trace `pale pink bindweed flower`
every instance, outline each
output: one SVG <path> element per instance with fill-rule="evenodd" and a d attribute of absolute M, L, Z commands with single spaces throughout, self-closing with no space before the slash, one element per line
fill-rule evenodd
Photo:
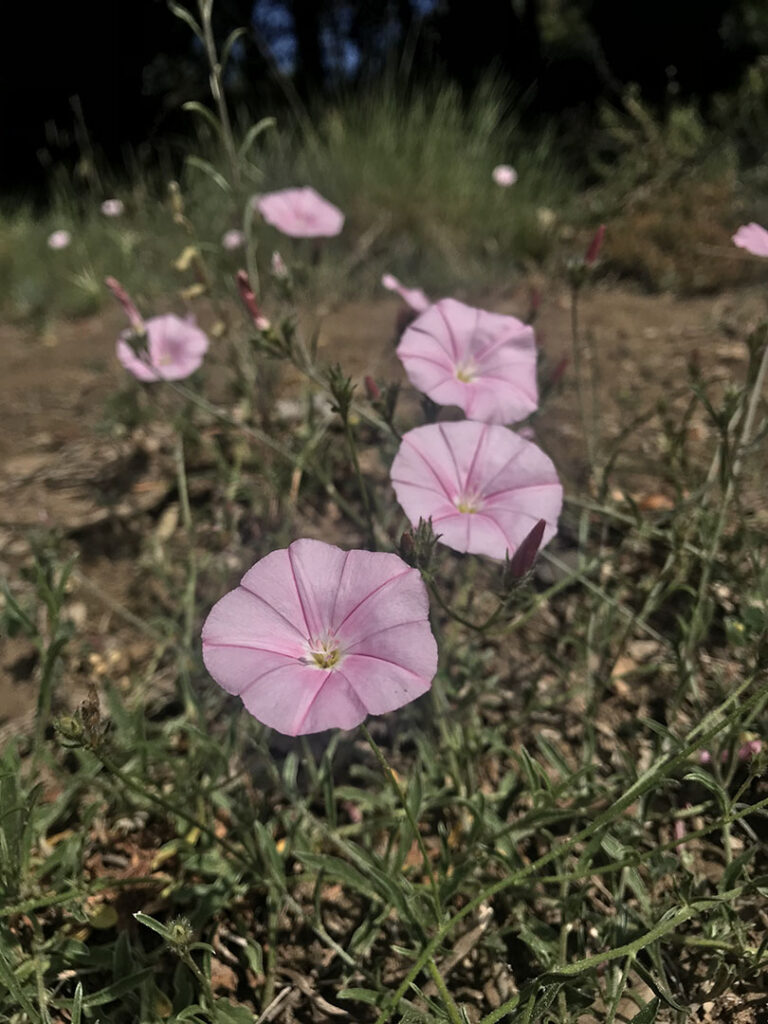
<path fill-rule="evenodd" d="M 66 248 L 71 244 L 72 238 L 71 233 L 64 229 L 60 229 L 51 233 L 47 239 L 47 244 L 50 249 L 55 250 L 62 250 Z"/>
<path fill-rule="evenodd" d="M 518 172 L 510 165 L 503 164 L 495 167 L 492 172 L 493 181 L 499 186 L 505 188 L 514 185 L 518 179 Z"/>
<path fill-rule="evenodd" d="M 452 299 L 443 299 L 431 306 L 406 328 L 397 349 L 397 353 L 412 384 L 439 405 L 458 405 L 470 419 L 493 423 L 507 423 L 522 420 L 536 410 L 538 403 L 538 389 L 536 373 L 537 354 L 533 328 L 514 317 L 492 313 L 470 307 Z"/>
<path fill-rule="evenodd" d="M 352 729 L 369 714 L 380 714 L 397 709 L 428 691 L 437 668 L 437 645 L 429 627 L 427 591 L 418 571 L 410 568 L 397 555 L 359 550 L 345 551 L 317 540 L 301 539 L 264 557 L 245 574 L 238 588 L 225 595 L 210 611 L 202 630 L 203 659 L 210 674 L 225 690 L 240 697 L 246 709 L 261 722 L 287 735 L 309 734 L 332 728 Z"/>
<path fill-rule="evenodd" d="M 548 456 L 535 445 L 505 427 L 468 421 L 457 421 L 417 427 L 405 434 L 391 468 L 391 479 L 398 501 L 412 524 L 431 518 L 434 531 L 443 543 L 456 550 L 501 559 L 512 556 L 540 519 L 546 522 L 540 544 L 545 545 L 555 534 L 562 505 L 563 491 L 554 466 Z"/>
<path fill-rule="evenodd" d="M 409 288 L 405 286 L 393 275 L 389 273 L 385 273 L 381 279 L 381 283 L 384 288 L 398 294 L 409 307 L 418 313 L 425 311 L 432 304 L 424 291 L 418 288 Z"/>
<path fill-rule="evenodd" d="M 746 250 L 754 255 L 768 258 L 768 230 L 754 222 L 741 226 L 733 237 L 732 240 L 735 245 Z"/>
<path fill-rule="evenodd" d="M 118 198 L 111 198 L 105 200 L 101 203 L 100 210 L 104 216 L 112 218 L 120 217 L 124 212 L 124 202 Z"/>
<path fill-rule="evenodd" d="M 223 235 L 221 239 L 221 244 L 224 249 L 228 251 L 232 251 L 243 247 L 245 243 L 245 235 L 240 229 L 228 229 Z"/>
<path fill-rule="evenodd" d="M 143 336 L 131 330 L 123 332 L 117 343 L 117 356 L 122 365 L 138 379 L 146 383 L 160 380 L 175 381 L 188 377 L 200 367 L 209 344 L 206 334 L 194 324 L 173 314 L 165 314 L 145 320 Z M 138 352 L 134 348 L 131 339 L 138 345 Z"/>
<path fill-rule="evenodd" d="M 286 235 L 299 238 L 329 237 L 338 235 L 341 231 L 344 223 L 344 214 L 334 205 L 324 198 L 312 187 L 287 188 L 255 197 L 255 204 L 265 221 Z"/>

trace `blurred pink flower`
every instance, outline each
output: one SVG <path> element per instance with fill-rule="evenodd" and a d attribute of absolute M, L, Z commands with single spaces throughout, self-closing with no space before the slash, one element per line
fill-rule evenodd
<path fill-rule="evenodd" d="M 514 317 L 492 313 L 470 307 L 452 299 L 443 299 L 431 306 L 406 329 L 396 350 L 412 384 L 439 405 L 458 405 L 470 419 L 494 423 L 507 423 L 521 420 L 537 409 L 538 403 L 536 368 L 537 355 L 533 328 Z"/>
<path fill-rule="evenodd" d="M 240 229 L 229 229 L 222 235 L 221 244 L 224 249 L 230 251 L 241 248 L 245 243 L 245 235 Z"/>
<path fill-rule="evenodd" d="M 118 198 L 111 198 L 103 201 L 100 207 L 101 213 L 105 216 L 113 218 L 121 216 L 124 212 L 124 202 Z"/>
<path fill-rule="evenodd" d="M 344 222 L 344 214 L 335 206 L 325 199 L 314 189 L 310 187 L 286 189 L 256 196 L 256 205 L 265 221 L 283 233 L 292 237 L 302 238 L 335 236 L 341 232 Z"/>
<path fill-rule="evenodd" d="M 390 291 L 396 292 L 410 308 L 420 313 L 426 310 L 431 303 L 429 299 L 421 289 L 405 287 L 393 274 L 385 273 L 381 279 L 381 283 L 384 288 Z"/>
<path fill-rule="evenodd" d="M 515 184 L 518 179 L 517 171 L 510 165 L 503 164 L 495 167 L 492 172 L 493 181 L 500 187 L 509 187 Z"/>
<path fill-rule="evenodd" d="M 742 225 L 735 234 L 732 239 L 733 243 L 737 246 L 745 249 L 752 254 L 761 257 L 768 257 L 768 230 L 753 221 L 747 225 Z"/>
<path fill-rule="evenodd" d="M 71 233 L 63 229 L 55 231 L 48 236 L 47 241 L 47 246 L 53 250 L 61 250 L 66 248 L 70 245 L 72 238 Z"/>
<path fill-rule="evenodd" d="M 145 337 L 130 331 L 123 332 L 117 343 L 117 356 L 122 365 L 140 380 L 147 382 L 162 380 L 180 380 L 189 376 L 199 368 L 209 344 L 207 335 L 195 325 L 173 314 L 166 314 L 151 318 L 145 322 Z M 136 339 L 143 351 L 136 352 L 130 342 L 131 338 Z"/>
<path fill-rule="evenodd" d="M 475 553 L 497 559 L 512 556 L 541 518 L 546 524 L 540 545 L 544 545 L 555 535 L 564 493 L 552 462 L 537 446 L 504 427 L 467 421 L 457 421 L 417 427 L 404 435 L 391 469 L 391 479 L 399 502 L 412 525 L 431 517 L 434 530 L 444 544 L 458 551 Z"/>
<path fill-rule="evenodd" d="M 243 577 L 239 587 L 223 597 L 210 611 L 202 630 L 203 658 L 210 674 L 228 692 L 239 696 L 248 711 L 262 723 L 291 736 L 333 728 L 352 729 L 369 714 L 381 714 L 398 708 L 428 691 L 437 668 L 437 647 L 428 622 L 428 596 L 420 574 L 395 555 L 358 550 L 346 551 L 316 540 L 302 539 L 261 559 Z"/>

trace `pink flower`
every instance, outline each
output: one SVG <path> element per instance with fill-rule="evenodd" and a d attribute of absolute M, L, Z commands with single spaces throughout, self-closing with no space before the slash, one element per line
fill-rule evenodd
<path fill-rule="evenodd" d="M 537 409 L 536 347 L 533 328 L 514 317 L 491 313 L 470 307 L 452 299 L 443 299 L 427 309 L 404 332 L 397 351 L 412 384 L 438 404 L 459 406 L 470 419 L 496 423 L 506 423 L 522 420 Z"/>
<path fill-rule="evenodd" d="M 247 710 L 261 722 L 288 735 L 308 734 L 331 728 L 352 729 L 369 714 L 389 713 L 428 691 L 437 668 L 437 647 L 429 626 L 427 592 L 419 573 L 393 554 L 342 549 L 316 540 L 302 539 L 263 558 L 244 575 L 238 588 L 225 595 L 210 611 L 202 630 L 203 657 L 209 672 L 225 690 L 240 697 Z"/>
<path fill-rule="evenodd" d="M 100 209 L 102 214 L 107 217 L 113 218 L 121 216 L 124 212 L 124 205 L 121 199 L 115 198 L 105 199 L 101 204 Z"/>
<path fill-rule="evenodd" d="M 240 229 L 228 229 L 221 238 L 221 244 L 224 249 L 230 251 L 240 248 L 245 244 L 245 235 Z"/>
<path fill-rule="evenodd" d="M 63 229 L 55 231 L 48 236 L 47 241 L 47 246 L 53 250 L 62 250 L 66 248 L 70 245 L 72 238 L 71 233 Z"/>
<path fill-rule="evenodd" d="M 285 189 L 256 197 L 256 205 L 265 221 L 287 235 L 300 238 L 337 236 L 341 231 L 344 223 L 344 214 L 335 206 L 325 199 L 311 187 Z"/>
<path fill-rule="evenodd" d="M 467 421 L 457 421 L 418 427 L 406 433 L 391 468 L 391 479 L 399 502 L 412 525 L 431 517 L 434 531 L 446 545 L 458 551 L 475 553 L 498 559 L 513 555 L 541 518 L 546 523 L 541 542 L 541 547 L 554 536 L 562 502 L 563 491 L 552 462 L 537 446 L 504 427 Z"/>
<path fill-rule="evenodd" d="M 192 323 L 173 314 L 167 314 L 151 318 L 145 322 L 145 338 L 126 330 L 117 342 L 117 356 L 122 365 L 140 380 L 147 382 L 162 380 L 180 380 L 186 378 L 199 368 L 209 344 L 206 334 Z M 143 351 L 137 353 L 129 342 L 130 337 L 136 338 Z"/>
<path fill-rule="evenodd" d="M 387 290 L 396 292 L 410 308 L 420 313 L 426 310 L 431 303 L 429 299 L 421 289 L 405 287 L 394 275 L 387 273 L 382 276 L 381 281 L 382 286 Z"/>
<path fill-rule="evenodd" d="M 510 165 L 503 164 L 495 167 L 492 172 L 493 181 L 500 187 L 509 187 L 515 184 L 518 179 L 517 171 Z"/>
<path fill-rule="evenodd" d="M 606 231 L 606 226 L 602 223 L 596 230 L 585 255 L 584 264 L 588 267 L 592 267 L 596 263 L 603 244 Z"/>
<path fill-rule="evenodd" d="M 742 225 L 735 234 L 732 239 L 735 245 L 745 249 L 752 254 L 761 257 L 768 257 L 768 230 L 753 221 L 747 225 Z"/>

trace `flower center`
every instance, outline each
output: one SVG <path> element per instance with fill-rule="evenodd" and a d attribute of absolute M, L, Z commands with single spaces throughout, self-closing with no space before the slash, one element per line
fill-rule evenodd
<path fill-rule="evenodd" d="M 333 637 L 327 636 L 319 640 L 310 640 L 309 656 L 306 660 L 308 665 L 313 665 L 321 669 L 330 669 L 339 664 L 344 654 L 338 640 Z"/>
<path fill-rule="evenodd" d="M 476 493 L 460 494 L 455 498 L 455 504 L 459 512 L 466 514 L 473 514 L 479 512 L 482 507 L 482 499 L 480 495 Z"/>
<path fill-rule="evenodd" d="M 477 374 L 477 368 L 473 361 L 470 359 L 456 367 L 456 378 L 462 382 L 469 383 L 473 381 Z"/>

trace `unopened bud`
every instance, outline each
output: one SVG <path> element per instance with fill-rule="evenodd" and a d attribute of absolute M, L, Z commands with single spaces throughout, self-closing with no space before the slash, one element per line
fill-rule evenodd
<path fill-rule="evenodd" d="M 116 278 L 109 276 L 105 279 L 105 283 L 122 307 L 130 323 L 133 330 L 136 334 L 143 335 L 146 333 L 145 324 L 135 304 L 127 292 Z"/>
<path fill-rule="evenodd" d="M 258 306 L 255 294 L 252 288 L 246 271 L 242 269 L 237 272 L 236 281 L 241 300 L 253 322 L 258 328 L 258 321 L 262 316 Z"/>
<path fill-rule="evenodd" d="M 602 223 L 596 231 L 588 248 L 584 260 L 585 266 L 590 267 L 594 266 L 597 260 L 602 247 L 606 231 L 606 226 Z"/>
<path fill-rule="evenodd" d="M 372 376 L 367 375 L 364 379 L 364 384 L 367 396 L 370 402 L 375 402 L 381 399 L 381 391 Z"/>
<path fill-rule="evenodd" d="M 527 574 L 532 568 L 541 545 L 546 526 L 546 520 L 540 519 L 523 540 L 510 560 L 508 566 L 509 576 L 513 579 L 519 579 Z"/>

